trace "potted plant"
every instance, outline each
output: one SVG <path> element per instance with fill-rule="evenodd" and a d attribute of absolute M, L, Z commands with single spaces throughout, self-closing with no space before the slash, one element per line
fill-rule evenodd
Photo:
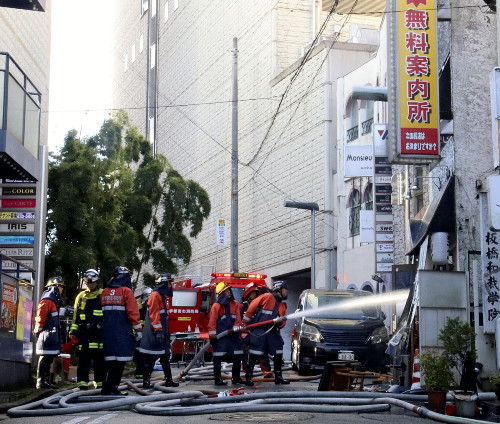
<path fill-rule="evenodd" d="M 428 351 L 421 354 L 420 359 L 420 365 L 422 372 L 425 385 L 427 389 L 429 402 L 429 409 L 444 415 L 446 402 L 446 395 L 454 381 L 453 374 L 450 362 L 447 356 L 436 351 Z"/>
<path fill-rule="evenodd" d="M 476 334 L 474 329 L 466 322 L 461 321 L 458 317 L 452 318 L 448 317 L 445 326 L 440 330 L 438 338 L 443 344 L 443 352 L 449 359 L 452 366 L 460 378 L 459 385 L 460 390 L 472 392 L 477 392 L 475 366 L 475 362 L 477 358 L 477 353 L 475 347 L 475 340 Z"/>
<path fill-rule="evenodd" d="M 489 377 L 489 381 L 494 385 L 494 391 L 496 395 L 498 400 L 500 400 L 500 373 L 495 373 Z"/>

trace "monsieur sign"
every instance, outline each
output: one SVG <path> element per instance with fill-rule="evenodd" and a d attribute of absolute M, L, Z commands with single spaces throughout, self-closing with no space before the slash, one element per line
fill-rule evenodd
<path fill-rule="evenodd" d="M 359 145 L 357 146 L 345 146 L 344 157 L 344 177 L 348 178 L 349 177 L 373 176 L 373 149 L 372 145 Z"/>

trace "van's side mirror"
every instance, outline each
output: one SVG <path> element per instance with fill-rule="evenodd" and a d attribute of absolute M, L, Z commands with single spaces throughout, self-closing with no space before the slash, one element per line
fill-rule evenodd
<path fill-rule="evenodd" d="M 201 293 L 201 297 L 202 301 L 206 301 L 208 298 L 208 291 L 202 291 Z"/>
<path fill-rule="evenodd" d="M 199 307 L 200 312 L 204 313 L 208 313 L 208 307 L 205 305 L 203 305 Z"/>

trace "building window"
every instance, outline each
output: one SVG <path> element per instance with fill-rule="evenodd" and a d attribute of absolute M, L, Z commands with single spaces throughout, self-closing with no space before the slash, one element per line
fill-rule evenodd
<path fill-rule="evenodd" d="M 139 49 L 140 53 L 142 53 L 144 49 L 144 38 L 142 34 L 140 36 L 139 45 Z"/>
<path fill-rule="evenodd" d="M 124 58 L 124 72 L 127 72 L 128 68 L 128 55 L 126 54 Z"/>
<path fill-rule="evenodd" d="M 359 235 L 360 229 L 360 194 L 359 190 L 353 189 L 349 198 L 348 206 L 349 210 L 349 235 L 352 236 Z"/>
<path fill-rule="evenodd" d="M 347 103 L 345 118 L 346 126 L 347 130 L 346 137 L 346 141 L 350 142 L 357 139 L 359 135 L 358 124 L 359 120 L 358 113 L 359 113 L 357 100 L 350 98 Z"/>
<path fill-rule="evenodd" d="M 141 12 L 140 16 L 142 17 L 148 9 L 149 5 L 149 0 L 141 0 Z"/>
<path fill-rule="evenodd" d="M 168 6 L 169 6 L 168 2 L 169 1 L 165 2 L 164 13 L 164 22 L 166 23 L 168 21 L 169 15 L 169 10 Z"/>
<path fill-rule="evenodd" d="M 150 68 L 153 69 L 156 65 L 156 44 L 152 44 L 150 48 Z"/>
<path fill-rule="evenodd" d="M 363 195 L 363 198 L 364 210 L 373 210 L 373 187 L 372 183 L 368 183 L 365 188 Z"/>
<path fill-rule="evenodd" d="M 179 6 L 179 0 L 174 0 L 174 10 L 178 10 L 177 9 Z"/>
<path fill-rule="evenodd" d="M 136 50 L 135 43 L 132 47 L 131 60 L 132 63 L 134 63 L 136 58 Z"/>
<path fill-rule="evenodd" d="M 370 101 L 362 100 L 360 106 L 360 113 L 361 123 L 362 135 L 369 134 L 372 132 L 372 128 L 374 113 L 374 102 Z"/>

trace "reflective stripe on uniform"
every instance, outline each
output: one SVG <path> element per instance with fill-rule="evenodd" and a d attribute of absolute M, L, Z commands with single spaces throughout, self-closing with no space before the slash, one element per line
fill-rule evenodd
<path fill-rule="evenodd" d="M 208 334 L 211 335 L 216 335 L 216 331 L 209 331 Z"/>
<path fill-rule="evenodd" d="M 162 309 L 158 312 L 161 314 L 166 312 L 166 310 L 164 309 Z"/>
<path fill-rule="evenodd" d="M 110 305 L 106 306 L 103 306 L 102 309 L 104 311 L 117 310 L 121 311 L 125 311 L 126 310 L 125 306 L 117 305 Z"/>
<path fill-rule="evenodd" d="M 140 323 L 134 326 L 132 327 L 137 330 L 137 329 L 141 329 L 142 327 L 142 326 Z"/>
<path fill-rule="evenodd" d="M 80 314 L 79 316 L 80 320 L 86 320 L 86 314 Z"/>
<path fill-rule="evenodd" d="M 261 351 L 251 349 L 250 348 L 249 353 L 256 355 L 263 355 L 264 353 L 265 352 Z"/>
<path fill-rule="evenodd" d="M 155 324 L 157 325 L 153 325 L 153 328 L 160 328 L 163 326 L 160 324 Z"/>
<path fill-rule="evenodd" d="M 72 324 L 70 330 L 70 331 L 74 330 L 78 330 L 78 325 L 76 324 Z"/>
<path fill-rule="evenodd" d="M 84 381 L 81 381 L 77 382 L 77 387 L 88 387 L 88 382 Z"/>
<path fill-rule="evenodd" d="M 102 310 L 100 309 L 96 309 L 94 310 L 93 311 L 93 315 L 96 316 L 103 316 Z"/>
<path fill-rule="evenodd" d="M 39 355 L 58 355 L 60 352 L 60 350 L 40 350 L 36 349 L 36 353 Z"/>
<path fill-rule="evenodd" d="M 274 312 L 271 310 L 267 310 L 263 309 L 262 308 L 261 313 L 270 315 Z"/>
<path fill-rule="evenodd" d="M 243 355 L 243 350 L 235 350 L 233 353 L 233 355 Z"/>
<path fill-rule="evenodd" d="M 90 343 L 88 344 L 89 348 L 98 349 L 99 347 L 99 343 L 95 342 Z"/>
<path fill-rule="evenodd" d="M 141 348 L 138 350 L 142 353 L 144 353 L 154 355 L 160 355 L 165 354 L 165 349 L 161 350 L 150 350 L 142 348 Z"/>
<path fill-rule="evenodd" d="M 226 355 L 228 353 L 226 352 L 213 352 L 213 356 L 217 357 Z"/>
<path fill-rule="evenodd" d="M 58 311 L 53 311 L 55 312 L 51 312 L 50 315 L 53 316 L 58 316 L 59 315 Z"/>
<path fill-rule="evenodd" d="M 133 360 L 133 356 L 124 357 L 118 356 L 105 356 L 104 359 L 106 361 L 117 361 L 124 362 L 131 361 Z"/>

